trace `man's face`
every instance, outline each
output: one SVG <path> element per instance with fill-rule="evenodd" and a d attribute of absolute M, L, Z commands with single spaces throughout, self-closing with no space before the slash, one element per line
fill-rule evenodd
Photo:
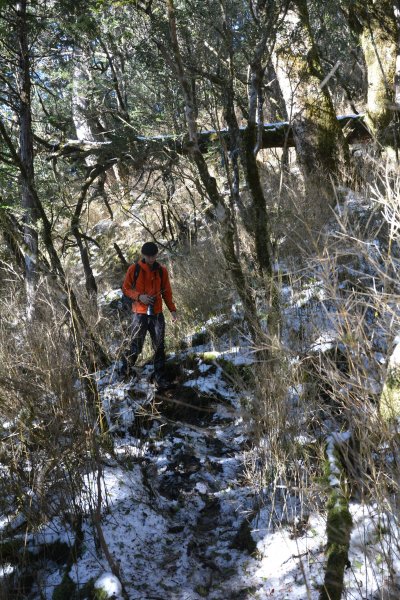
<path fill-rule="evenodd" d="M 153 265 L 157 258 L 157 254 L 152 256 L 144 255 L 143 256 L 143 257 L 146 263 L 150 265 L 150 266 Z"/>

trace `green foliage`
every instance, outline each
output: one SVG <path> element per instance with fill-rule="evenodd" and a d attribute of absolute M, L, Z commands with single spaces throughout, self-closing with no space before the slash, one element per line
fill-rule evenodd
<path fill-rule="evenodd" d="M 96 589 L 95 589 L 93 595 L 93 600 L 109 600 L 109 598 L 108 594 L 104 590 Z"/>

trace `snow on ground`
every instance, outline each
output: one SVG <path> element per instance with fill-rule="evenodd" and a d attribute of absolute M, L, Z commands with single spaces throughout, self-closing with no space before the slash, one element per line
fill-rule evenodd
<path fill-rule="evenodd" d="M 115 381 L 114 375 L 102 373 L 102 393 L 103 403 L 114 432 L 115 454 L 103 465 L 102 492 L 104 499 L 101 527 L 110 552 L 119 567 L 120 579 L 110 573 L 110 567 L 101 551 L 90 518 L 85 519 L 83 524 L 84 542 L 81 556 L 69 572 L 69 577 L 81 587 L 91 579 L 114 595 L 117 600 L 122 598 L 120 580 L 130 600 L 170 599 L 174 600 L 274 598 L 278 600 L 317 600 L 324 573 L 325 520 L 321 515 L 309 514 L 300 528 L 294 528 L 302 509 L 297 499 L 288 494 L 272 508 L 267 490 L 264 491 L 262 508 L 253 513 L 261 500 L 244 476 L 243 466 L 248 448 L 248 424 L 240 413 L 234 392 L 222 379 L 222 370 L 200 368 L 198 377 L 190 379 L 187 384 L 206 396 L 213 405 L 213 414 L 199 412 L 196 418 L 163 419 L 162 408 L 134 435 L 129 432 L 136 416 L 151 399 L 152 388 L 145 380 L 133 385 Z M 346 573 L 347 598 L 372 598 L 387 576 L 384 561 L 377 572 L 376 557 L 388 552 L 387 529 L 393 537 L 394 525 L 384 530 L 377 513 L 372 517 L 370 508 L 353 503 L 352 512 L 355 524 L 351 546 L 351 569 Z M 42 599 L 51 600 L 54 588 L 61 582 L 64 571 L 49 565 L 42 573 Z M 26 542 L 38 543 L 40 536 L 71 541 L 72 534 L 58 518 Z M 89 514 L 96 503 L 96 473 L 87 475 L 80 506 Z M 240 527 L 250 514 L 251 537 L 256 545 L 251 554 L 237 537 Z"/>
<path fill-rule="evenodd" d="M 78 504 L 86 515 L 83 521 L 83 541 L 79 558 L 70 568 L 69 577 L 81 588 L 90 581 L 114 594 L 116 600 L 125 596 L 132 600 L 231 600 L 269 599 L 284 600 L 317 600 L 324 575 L 325 518 L 323 514 L 305 513 L 296 493 L 284 490 L 278 495 L 267 488 L 260 494 L 246 477 L 244 466 L 249 456 L 250 424 L 243 413 L 242 400 L 249 406 L 251 397 L 232 388 L 232 383 L 218 364 L 220 357 L 237 365 L 251 364 L 253 357 L 250 349 L 227 345 L 217 352 L 209 344 L 189 350 L 198 357 L 197 367 L 187 371 L 185 379 L 173 394 L 172 400 L 160 398 L 154 404 L 154 390 L 147 380 L 149 372 L 144 370 L 138 383 L 122 383 L 113 368 L 96 374 L 109 430 L 113 434 L 114 450 L 102 463 L 101 489 L 103 500 L 101 527 L 109 551 L 119 570 L 119 578 L 111 574 L 90 515 L 95 511 L 97 492 L 97 473 L 86 473 Z M 385 520 L 376 505 L 363 505 L 353 502 L 351 508 L 354 523 L 350 551 L 350 567 L 346 572 L 346 599 L 376 600 L 387 583 L 390 563 L 393 572 L 399 573 L 399 528 L 393 516 Z M 62 518 L 57 518 L 34 534 L 24 535 L 28 547 L 58 540 L 72 545 L 74 534 Z M 36 600 L 52 600 L 54 591 L 64 577 L 65 567 L 49 562 L 40 570 Z M 317 291 L 316 306 L 321 302 L 320 287 L 313 284 L 304 299 L 294 298 L 287 304 L 287 313 L 297 314 L 312 302 Z M 324 322 L 327 334 L 318 341 L 321 347 L 328 342 L 331 315 Z M 295 443 L 309 443 L 310 437 L 305 430 Z M 294 399 L 301 392 L 300 387 L 290 391 Z M 244 525 L 247 518 L 250 522 L 247 540 Z M 6 529 L 8 520 L 1 520 L 0 530 Z M 3 564 L 3 574 L 12 567 Z M 212 356 L 203 357 L 213 349 Z"/>
<path fill-rule="evenodd" d="M 324 558 L 323 545 L 325 537 L 325 522 L 322 517 L 314 515 L 310 516 L 307 529 L 302 535 L 298 536 L 286 528 L 280 528 L 275 532 L 268 527 L 269 517 L 269 509 L 264 509 L 260 514 L 258 522 L 264 526 L 257 527 L 255 522 L 254 536 L 258 539 L 257 547 L 262 557 L 254 575 L 265 582 L 264 589 L 265 597 L 271 596 L 284 600 L 294 599 L 303 600 L 307 599 L 307 587 L 311 598 L 318 598 L 319 592 L 318 588 L 323 582 L 323 574 Z"/>

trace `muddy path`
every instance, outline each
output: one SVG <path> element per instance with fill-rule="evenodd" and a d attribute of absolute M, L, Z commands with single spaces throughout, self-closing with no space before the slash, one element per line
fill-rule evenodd
<path fill-rule="evenodd" d="M 244 575 L 243 565 L 253 559 L 257 547 L 251 536 L 248 521 L 253 515 L 256 499 L 244 472 L 244 454 L 249 444 L 235 391 L 228 387 L 219 369 L 207 369 L 163 394 L 156 394 L 143 376 L 138 383 L 105 389 L 103 396 L 110 409 L 113 433 L 119 463 L 123 465 L 134 448 L 140 448 L 135 463 L 140 466 L 140 484 L 146 497 L 145 502 L 160 519 L 160 537 L 144 540 L 141 559 L 153 565 L 152 573 L 135 562 L 135 579 L 130 581 L 126 558 L 123 567 L 126 588 L 132 598 L 174 598 L 178 599 L 215 598 L 247 598 L 254 589 L 251 575 Z M 113 394 L 119 401 L 112 401 Z"/>

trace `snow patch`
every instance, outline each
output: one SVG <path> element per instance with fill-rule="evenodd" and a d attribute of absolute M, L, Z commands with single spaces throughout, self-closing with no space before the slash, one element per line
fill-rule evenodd
<path fill-rule="evenodd" d="M 122 592 L 122 588 L 121 584 L 119 580 L 116 576 L 111 573 L 103 573 L 96 581 L 94 585 L 95 589 L 101 590 L 108 594 L 109 598 L 115 598 L 115 600 L 119 600 L 120 596 Z"/>

